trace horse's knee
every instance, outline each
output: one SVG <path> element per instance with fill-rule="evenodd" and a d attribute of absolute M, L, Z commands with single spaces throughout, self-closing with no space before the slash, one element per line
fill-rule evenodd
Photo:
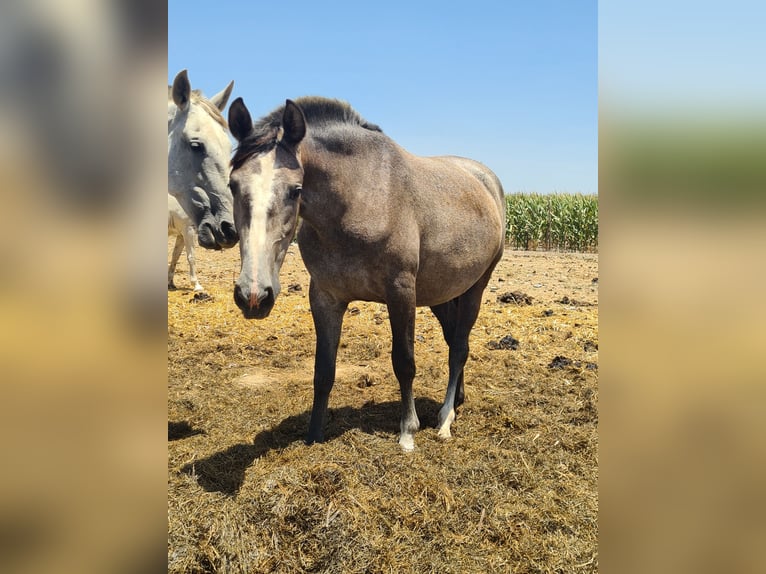
<path fill-rule="evenodd" d="M 412 381 L 416 373 L 416 367 L 414 357 L 414 349 L 404 345 L 395 345 L 392 351 L 391 359 L 395 375 L 400 382 Z"/>

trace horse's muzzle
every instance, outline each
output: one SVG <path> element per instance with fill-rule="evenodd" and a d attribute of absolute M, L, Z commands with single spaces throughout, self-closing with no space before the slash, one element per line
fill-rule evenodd
<path fill-rule="evenodd" d="M 246 319 L 263 319 L 267 317 L 273 308 L 275 301 L 273 289 L 269 287 L 259 293 L 245 293 L 240 285 L 236 284 L 234 290 L 234 300 Z"/>
<path fill-rule="evenodd" d="M 198 241 L 200 246 L 206 249 L 220 250 L 221 248 L 218 242 L 211 226 L 206 223 L 204 223 L 198 226 Z"/>
<path fill-rule="evenodd" d="M 238 234 L 233 222 L 223 221 L 219 227 L 215 227 L 208 223 L 202 223 L 198 228 L 198 240 L 200 245 L 206 249 L 219 250 L 231 248 L 238 242 Z"/>

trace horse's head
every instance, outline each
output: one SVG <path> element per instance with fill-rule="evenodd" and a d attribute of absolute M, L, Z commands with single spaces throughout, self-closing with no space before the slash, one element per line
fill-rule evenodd
<path fill-rule="evenodd" d="M 288 247 L 294 235 L 297 224 L 303 177 L 299 146 L 306 133 L 306 124 L 303 112 L 294 102 L 287 100 L 283 110 L 271 114 L 254 126 L 249 113 L 241 98 L 237 98 L 229 109 L 229 123 L 232 134 L 240 142 L 233 158 L 230 183 L 234 199 L 234 216 L 240 236 L 241 271 L 234 290 L 234 299 L 246 318 L 264 318 L 268 316 L 280 291 L 279 272 Z"/>
<path fill-rule="evenodd" d="M 237 242 L 238 236 L 234 223 L 232 194 L 228 186 L 229 164 L 232 148 L 226 129 L 226 123 L 221 113 L 225 107 L 233 86 L 233 82 L 209 100 L 196 91 L 192 91 L 185 69 L 174 78 L 173 86 L 168 88 L 168 179 L 169 193 L 176 197 L 196 226 L 200 245 L 209 249 L 230 248 Z"/>

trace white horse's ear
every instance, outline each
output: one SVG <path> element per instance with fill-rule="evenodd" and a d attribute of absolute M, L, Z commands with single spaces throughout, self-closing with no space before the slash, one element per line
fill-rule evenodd
<path fill-rule="evenodd" d="M 232 80 L 224 89 L 210 98 L 211 103 L 212 103 L 222 112 L 225 108 L 227 103 L 233 89 L 234 81 Z"/>
<path fill-rule="evenodd" d="M 288 99 L 285 105 L 282 121 L 282 127 L 284 130 L 284 140 L 295 147 L 305 137 L 306 131 L 306 122 L 304 114 L 301 108 L 294 102 Z"/>
<path fill-rule="evenodd" d="M 187 70 L 184 69 L 177 74 L 173 82 L 172 91 L 173 100 L 179 109 L 180 110 L 185 109 L 188 105 L 191 93 L 191 86 L 188 77 Z"/>
<path fill-rule="evenodd" d="M 229 109 L 228 118 L 229 129 L 234 137 L 240 142 L 249 135 L 253 128 L 252 120 L 248 110 L 242 98 L 238 96 L 232 103 Z"/>

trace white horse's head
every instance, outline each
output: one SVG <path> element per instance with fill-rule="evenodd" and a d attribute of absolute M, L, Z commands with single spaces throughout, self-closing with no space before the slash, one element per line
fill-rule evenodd
<path fill-rule="evenodd" d="M 238 236 L 234 222 L 232 193 L 229 188 L 229 165 L 232 147 L 228 134 L 226 122 L 221 114 L 231 93 L 233 81 L 220 92 L 208 100 L 197 90 L 192 90 L 186 70 L 182 70 L 175 78 L 172 86 L 168 86 L 168 192 L 177 199 L 197 227 L 199 244 L 208 249 L 230 248 L 237 243 Z"/>

